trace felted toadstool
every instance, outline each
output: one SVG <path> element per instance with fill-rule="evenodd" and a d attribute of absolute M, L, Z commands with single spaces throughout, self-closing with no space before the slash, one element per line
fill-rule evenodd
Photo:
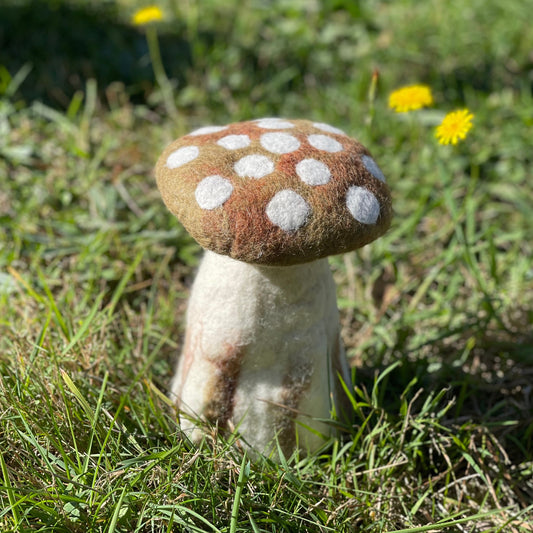
<path fill-rule="evenodd" d="M 271 453 L 276 439 L 284 453 L 289 454 L 297 447 L 306 452 L 317 450 L 333 432 L 329 419 L 333 409 L 340 412 L 343 394 L 342 379 L 350 388 L 351 378 L 340 335 L 336 290 L 326 257 L 362 247 L 387 231 L 392 213 L 390 193 L 383 174 L 365 147 L 335 127 L 311 121 L 268 118 L 226 125 L 202 127 L 168 145 L 156 165 L 157 184 L 165 204 L 206 251 L 195 280 L 188 305 L 184 346 L 170 390 L 184 416 L 180 425 L 195 441 L 202 435 L 197 422 L 200 418 L 224 428 L 236 428 L 246 444 L 261 453 Z"/>

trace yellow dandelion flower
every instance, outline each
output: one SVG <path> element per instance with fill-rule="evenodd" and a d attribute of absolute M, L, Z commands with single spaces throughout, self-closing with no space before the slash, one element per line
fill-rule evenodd
<path fill-rule="evenodd" d="M 433 102 L 433 98 L 430 87 L 423 85 L 411 85 L 399 89 L 392 92 L 389 97 L 389 108 L 393 109 L 396 112 L 406 112 L 419 109 L 423 107 L 431 105 Z"/>
<path fill-rule="evenodd" d="M 441 124 L 436 129 L 435 134 L 439 143 L 444 145 L 451 144 L 456 145 L 458 141 L 466 138 L 467 134 L 473 126 L 472 122 L 474 115 L 467 109 L 463 109 L 448 113 L 444 118 Z"/>
<path fill-rule="evenodd" d="M 136 11 L 132 18 L 133 24 L 138 26 L 145 25 L 149 23 L 163 19 L 163 13 L 161 9 L 155 5 L 151 5 L 140 9 Z"/>

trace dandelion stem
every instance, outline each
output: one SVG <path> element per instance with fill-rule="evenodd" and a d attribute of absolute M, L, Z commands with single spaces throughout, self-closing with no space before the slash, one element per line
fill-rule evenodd
<path fill-rule="evenodd" d="M 161 90 L 166 111 L 173 120 L 173 121 L 177 122 L 178 118 L 178 112 L 175 103 L 171 84 L 165 72 L 164 66 L 162 61 L 156 27 L 151 26 L 146 27 L 146 35 L 149 52 L 155 78 Z"/>

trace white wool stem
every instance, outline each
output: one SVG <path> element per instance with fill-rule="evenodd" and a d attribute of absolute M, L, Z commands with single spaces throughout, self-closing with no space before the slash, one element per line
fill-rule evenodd
<path fill-rule="evenodd" d="M 237 428 L 245 443 L 263 453 L 269 453 L 276 436 L 287 453 L 296 445 L 305 451 L 317 450 L 325 440 L 302 426 L 307 426 L 327 437 L 332 434 L 332 426 L 326 422 L 341 392 L 337 377 L 338 372 L 348 384 L 349 372 L 341 342 L 335 285 L 326 259 L 294 266 L 280 267 L 252 265 L 206 251 L 192 289 L 187 314 L 186 341 L 172 385 L 172 391 L 183 413 L 193 417 L 182 417 L 182 427 L 195 441 L 201 435 L 192 418 L 203 418 Z"/>

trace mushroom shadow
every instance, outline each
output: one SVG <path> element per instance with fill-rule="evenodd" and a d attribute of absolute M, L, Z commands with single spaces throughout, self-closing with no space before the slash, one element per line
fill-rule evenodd
<path fill-rule="evenodd" d="M 413 415 L 429 395 L 447 389 L 446 393 L 441 402 L 443 407 L 448 402 L 454 403 L 442 422 L 450 428 L 456 428 L 465 424 L 474 423 L 484 427 L 495 435 L 509 456 L 515 456 L 527 461 L 533 460 L 533 360 L 533 335 L 528 331 L 515 334 L 515 339 L 502 340 L 501 335 L 482 332 L 482 339 L 469 355 L 468 360 L 459 363 L 451 356 L 451 347 L 439 342 L 434 345 L 435 352 L 442 351 L 441 364 L 435 367 L 425 359 L 403 354 L 398 356 L 399 365 L 387 375 L 379 387 L 379 403 L 385 412 L 393 416 L 399 416 L 402 396 L 416 377 L 416 382 L 407 395 L 407 400 L 411 399 L 419 389 L 424 389 L 413 409 Z M 370 392 L 374 384 L 376 375 L 384 372 L 389 366 L 381 364 L 376 366 L 365 364 L 356 370 L 355 385 Z"/>

